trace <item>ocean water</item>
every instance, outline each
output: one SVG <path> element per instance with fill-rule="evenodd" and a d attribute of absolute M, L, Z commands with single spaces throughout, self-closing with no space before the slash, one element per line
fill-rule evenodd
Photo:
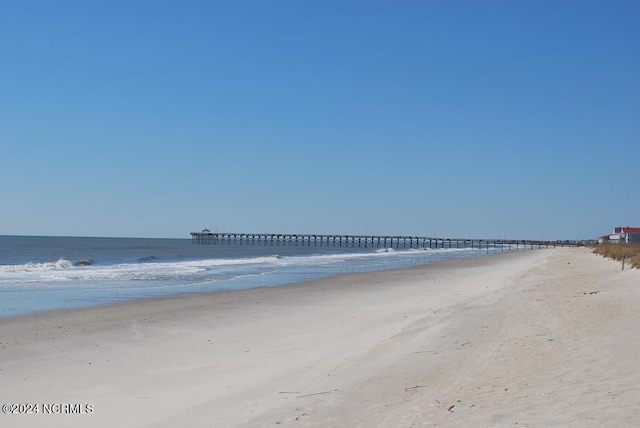
<path fill-rule="evenodd" d="M 129 300 L 154 297 L 284 285 L 348 273 L 402 268 L 448 259 L 492 254 L 503 249 L 413 249 L 409 250 L 314 247 L 231 245 L 193 245 L 190 239 L 100 238 L 65 237 L 0 236 L 0 318 L 57 309 L 74 308 L 108 304 Z"/>

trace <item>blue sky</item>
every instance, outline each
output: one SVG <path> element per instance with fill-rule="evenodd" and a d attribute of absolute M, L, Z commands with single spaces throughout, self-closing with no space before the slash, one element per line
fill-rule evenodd
<path fill-rule="evenodd" d="M 432 235 L 455 237 L 542 239 L 588 239 L 608 232 L 615 226 L 640 226 L 640 25 L 640 3 L 633 1 L 152 1 L 15 1 L 0 1 L 0 234 L 171 237 L 188 237 L 189 232 L 206 227 L 220 231 Z"/>

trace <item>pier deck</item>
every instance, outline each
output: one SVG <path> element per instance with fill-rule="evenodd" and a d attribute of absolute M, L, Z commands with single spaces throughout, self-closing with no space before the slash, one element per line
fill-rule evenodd
<path fill-rule="evenodd" d="M 396 249 L 443 248 L 506 248 L 510 249 L 571 247 L 580 246 L 578 241 L 554 241 L 532 240 L 444 238 L 411 236 L 349 235 L 293 234 L 261 233 L 236 233 L 203 231 L 203 232 L 191 232 L 192 244 L 217 245 L 244 245 L 277 246 L 332 247 L 359 248 L 392 248 Z"/>

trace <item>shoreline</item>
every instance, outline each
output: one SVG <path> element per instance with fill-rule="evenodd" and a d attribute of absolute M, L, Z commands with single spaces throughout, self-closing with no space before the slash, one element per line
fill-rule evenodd
<path fill-rule="evenodd" d="M 86 310 L 115 307 L 122 305 L 133 304 L 148 301 L 158 301 L 175 299 L 210 295 L 241 292 L 251 290 L 301 286 L 318 281 L 328 280 L 353 275 L 368 274 L 417 268 L 451 262 L 458 260 L 468 260 L 483 259 L 487 257 L 505 256 L 510 253 L 516 253 L 530 251 L 541 251 L 537 249 L 532 250 L 514 250 L 503 252 L 493 252 L 482 255 L 474 255 L 466 257 L 435 261 L 411 266 L 383 268 L 379 270 L 370 270 L 359 272 L 351 272 L 341 273 L 324 277 L 287 283 L 280 285 L 270 285 L 260 286 L 242 289 L 226 289 L 210 291 L 203 291 L 185 292 L 177 294 L 154 296 L 127 298 L 120 301 L 94 304 L 93 305 L 68 308 L 64 307 L 51 309 L 47 309 L 25 313 L 13 314 L 4 316 L 0 315 L 0 324 L 5 321 L 18 320 L 40 315 L 45 316 L 52 315 L 56 313 L 64 313 L 82 310 Z"/>
<path fill-rule="evenodd" d="M 103 244 L 102 254 L 93 254 L 99 261 L 93 266 L 67 268 L 73 260 L 87 256 L 88 249 L 73 249 L 72 253 L 54 263 L 30 263 L 0 266 L 3 298 L 0 304 L 0 319 L 49 311 L 102 306 L 133 300 L 268 286 L 280 286 L 348 273 L 395 269 L 433 262 L 441 259 L 485 256 L 493 253 L 467 249 L 427 251 L 324 252 L 310 252 L 284 249 L 281 257 L 273 253 L 272 249 L 260 247 L 239 248 L 227 253 L 223 246 L 204 257 L 189 244 L 184 248 L 166 248 L 147 243 L 139 248 L 121 247 Z M 184 251 L 195 258 L 175 254 Z M 133 264 L 119 262 L 130 259 Z M 123 252 L 126 256 L 121 260 L 119 254 Z M 27 252 L 35 249 L 28 246 Z M 49 261 L 57 258 L 45 257 Z"/>
<path fill-rule="evenodd" d="M 591 254 L 585 249 L 550 249 L 453 260 L 396 270 L 349 274 L 292 285 L 145 300 L 100 307 L 57 311 L 0 320 L 3 334 L 0 345 L 0 399 L 5 403 L 73 403 L 93 405 L 91 415 L 0 415 L 0 421 L 23 426 L 139 426 L 168 427 L 183 424 L 191 426 L 507 426 L 542 426 L 549 425 L 584 426 L 631 424 L 640 410 L 635 363 L 640 351 L 633 334 L 640 326 L 637 316 L 639 272 L 621 271 L 617 264 Z"/>

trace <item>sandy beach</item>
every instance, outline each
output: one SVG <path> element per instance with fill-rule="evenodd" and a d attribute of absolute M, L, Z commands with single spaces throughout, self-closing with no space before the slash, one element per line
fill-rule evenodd
<path fill-rule="evenodd" d="M 481 258 L 450 261 L 401 270 L 355 274 L 290 286 L 141 301 L 106 307 L 48 313 L 0 321 L 0 404 L 27 404 L 9 411 L 38 413 L 0 415 L 0 426 L 41 427 L 386 427 L 474 426 L 569 427 L 638 426 L 640 422 L 640 373 L 637 367 L 640 355 L 636 332 L 640 330 L 640 270 L 620 270 L 620 264 L 591 254 L 588 248 L 523 251 Z"/>

